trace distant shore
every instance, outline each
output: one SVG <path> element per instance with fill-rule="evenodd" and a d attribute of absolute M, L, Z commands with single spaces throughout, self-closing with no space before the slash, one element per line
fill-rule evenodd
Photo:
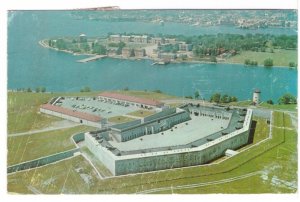
<path fill-rule="evenodd" d="M 253 67 L 266 67 L 263 65 L 258 65 L 254 66 L 250 65 L 246 65 L 243 63 L 239 63 L 229 62 L 225 61 L 213 62 L 202 60 L 182 60 L 180 61 L 176 60 L 172 60 L 168 63 L 175 64 L 185 63 L 200 64 L 228 64 L 239 65 L 243 65 L 250 68 Z M 80 56 L 80 55 L 89 56 L 96 56 L 99 54 L 83 53 L 76 53 L 72 51 L 66 50 L 61 50 L 57 48 L 51 47 L 43 40 L 41 40 L 38 42 L 42 47 L 51 49 L 53 50 L 67 53 Z M 112 56 L 111 55 L 107 55 L 108 58 L 120 59 L 131 60 L 152 60 L 153 62 L 157 62 L 159 61 L 158 58 L 154 58 L 146 56 L 146 57 L 139 58 L 135 57 L 125 57 L 116 55 Z M 296 67 L 280 66 L 273 66 L 270 68 L 286 68 L 297 69 Z"/>

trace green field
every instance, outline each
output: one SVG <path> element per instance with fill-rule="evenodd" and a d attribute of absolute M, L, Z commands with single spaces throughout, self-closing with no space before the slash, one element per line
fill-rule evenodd
<path fill-rule="evenodd" d="M 271 140 L 268 140 L 229 159 L 218 164 L 205 166 L 200 166 L 169 170 L 158 172 L 141 174 L 102 180 L 97 180 L 96 176 L 93 177 L 93 187 L 81 180 L 74 168 L 79 165 L 84 166 L 88 173 L 92 173 L 91 168 L 84 159 L 78 157 L 51 165 L 29 171 L 8 175 L 8 191 L 12 192 L 25 193 L 31 192 L 26 188 L 30 185 L 44 193 L 61 193 L 62 187 L 64 187 L 64 193 L 134 193 L 160 187 L 166 187 L 170 189 L 155 193 L 189 193 L 193 194 L 222 193 L 294 193 L 298 190 L 292 186 L 287 186 L 297 184 L 297 134 L 294 129 L 290 129 L 292 126 L 289 116 L 280 112 L 274 112 L 274 119 L 273 136 Z M 257 119 L 258 123 L 255 132 L 254 141 L 257 135 L 262 134 L 255 142 L 264 138 L 268 132 L 267 126 L 264 120 Z M 260 170 L 262 172 L 253 176 L 227 182 L 221 183 L 223 179 L 231 179 Z M 181 188 L 176 186 L 201 183 L 215 183 L 214 185 L 204 184 L 189 188 Z M 54 181 L 50 187 L 45 186 L 45 182 L 52 178 L 59 179 L 59 175 L 63 180 Z M 69 172 L 71 177 L 67 177 Z"/>
<path fill-rule="evenodd" d="M 108 118 L 109 123 L 110 122 L 117 123 L 122 123 L 129 122 L 134 120 L 136 120 L 130 117 L 122 116 L 115 116 L 113 117 Z"/>
<path fill-rule="evenodd" d="M 267 103 L 262 103 L 257 107 L 262 108 L 276 110 L 282 110 L 293 111 L 297 111 L 297 104 L 285 104 L 287 105 L 281 104 L 282 105 L 276 104 L 272 105 Z"/>
<path fill-rule="evenodd" d="M 33 194 L 36 192 L 51 194 L 81 194 L 95 192 L 97 188 L 96 184 L 98 179 L 95 171 L 85 159 L 81 156 L 77 156 L 70 159 L 46 166 L 28 171 L 14 174 L 8 176 L 8 192 L 14 193 Z"/>
<path fill-rule="evenodd" d="M 101 175 L 102 176 L 112 176 L 111 172 L 110 172 L 100 160 L 85 146 L 80 148 L 81 152 L 85 154 L 89 159 L 89 161 L 90 159 L 97 170 Z"/>
<path fill-rule="evenodd" d="M 260 65 L 264 65 L 264 60 L 268 58 L 274 59 L 273 60 L 274 67 L 275 66 L 283 66 L 288 67 L 290 62 L 298 63 L 297 56 L 297 50 L 288 50 L 278 49 L 274 49 L 274 53 L 266 52 L 243 51 L 241 53 L 234 56 L 228 59 L 226 59 L 225 63 L 235 63 L 244 64 L 245 59 L 249 59 L 252 61 L 257 61 L 259 66 Z"/>
<path fill-rule="evenodd" d="M 253 117 L 253 121 L 255 121 L 256 122 L 254 138 L 253 139 L 253 144 L 254 144 L 262 140 L 267 138 L 269 134 L 270 128 L 265 119 L 258 117 Z"/>
<path fill-rule="evenodd" d="M 155 112 L 154 111 L 142 110 L 138 110 L 130 113 L 127 114 L 130 115 L 140 117 L 146 117 L 154 114 Z"/>
<path fill-rule="evenodd" d="M 77 133 L 89 131 L 93 129 L 92 127 L 84 126 L 78 126 L 71 128 L 51 131 L 49 132 L 37 133 L 30 135 L 17 136 L 13 137 L 8 137 L 8 141 L 7 145 L 8 149 L 8 165 L 11 165 L 22 162 L 35 159 L 41 157 L 75 148 L 74 142 L 70 139 L 72 135 Z"/>
<path fill-rule="evenodd" d="M 8 92 L 8 127 L 8 132 L 9 134 L 29 131 L 44 128 L 50 126 L 54 122 L 62 120 L 60 118 L 40 113 L 39 110 L 39 106 L 49 101 L 51 98 L 59 96 L 94 96 L 100 93 L 98 92 L 76 93 L 38 93 L 16 92 Z"/>
<path fill-rule="evenodd" d="M 127 95 L 140 97 L 145 98 L 157 100 L 169 99 L 176 98 L 176 96 L 168 95 L 164 93 L 160 93 L 149 91 L 140 91 L 130 90 L 128 91 L 122 90 L 118 91 L 114 91 L 118 93 Z"/>

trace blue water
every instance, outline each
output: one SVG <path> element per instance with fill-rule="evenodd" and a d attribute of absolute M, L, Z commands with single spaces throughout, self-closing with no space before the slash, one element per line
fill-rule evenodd
<path fill-rule="evenodd" d="M 9 14 L 8 38 L 8 88 L 11 89 L 44 86 L 50 91 L 79 91 L 83 86 L 88 86 L 95 90 L 113 90 L 126 88 L 140 90 L 151 90 L 158 89 L 171 94 L 179 96 L 193 95 L 195 90 L 199 90 L 202 97 L 208 99 L 214 92 L 226 93 L 236 96 L 240 99 L 250 99 L 254 88 L 260 88 L 262 92 L 262 99 L 271 99 L 276 100 L 283 94 L 287 92 L 297 95 L 297 71 L 293 69 L 252 67 L 246 68 L 242 65 L 218 64 L 170 64 L 164 67 L 151 65 L 152 61 L 146 60 L 133 61 L 108 58 L 88 63 L 79 63 L 75 61 L 86 56 L 76 56 L 43 48 L 37 42 L 42 39 L 57 36 L 74 36 L 84 33 L 90 36 L 106 36 L 108 32 L 120 33 L 124 32 L 147 33 L 178 34 L 192 35 L 199 34 L 233 33 L 244 34 L 249 33 L 296 34 L 295 30 L 287 29 L 242 30 L 226 26 L 200 28 L 182 24 L 165 24 L 165 26 L 149 23 L 125 22 L 113 23 L 84 20 L 76 20 L 71 18 L 68 12 L 49 11 L 45 12 L 37 11 L 28 11 L 26 12 L 15 12 Z"/>

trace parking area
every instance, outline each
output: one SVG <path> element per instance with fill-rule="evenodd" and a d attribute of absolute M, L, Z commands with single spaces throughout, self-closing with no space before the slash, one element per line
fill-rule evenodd
<path fill-rule="evenodd" d="M 56 102 L 55 105 L 58 106 L 76 111 L 84 112 L 90 114 L 96 115 L 104 118 L 108 118 L 122 115 L 136 111 L 140 109 L 139 107 L 130 105 L 124 105 L 119 103 L 115 103 L 107 101 L 101 100 L 95 97 L 63 97 Z"/>

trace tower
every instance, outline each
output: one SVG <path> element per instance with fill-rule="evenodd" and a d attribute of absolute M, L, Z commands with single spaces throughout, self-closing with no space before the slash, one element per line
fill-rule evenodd
<path fill-rule="evenodd" d="M 79 40 L 82 44 L 82 42 L 86 42 L 87 40 L 87 38 L 85 34 L 82 34 L 79 36 Z"/>
<path fill-rule="evenodd" d="M 254 90 L 253 95 L 253 104 L 257 105 L 257 103 L 258 105 L 260 101 L 260 97 L 261 91 L 259 89 L 255 89 L 257 90 Z"/>

